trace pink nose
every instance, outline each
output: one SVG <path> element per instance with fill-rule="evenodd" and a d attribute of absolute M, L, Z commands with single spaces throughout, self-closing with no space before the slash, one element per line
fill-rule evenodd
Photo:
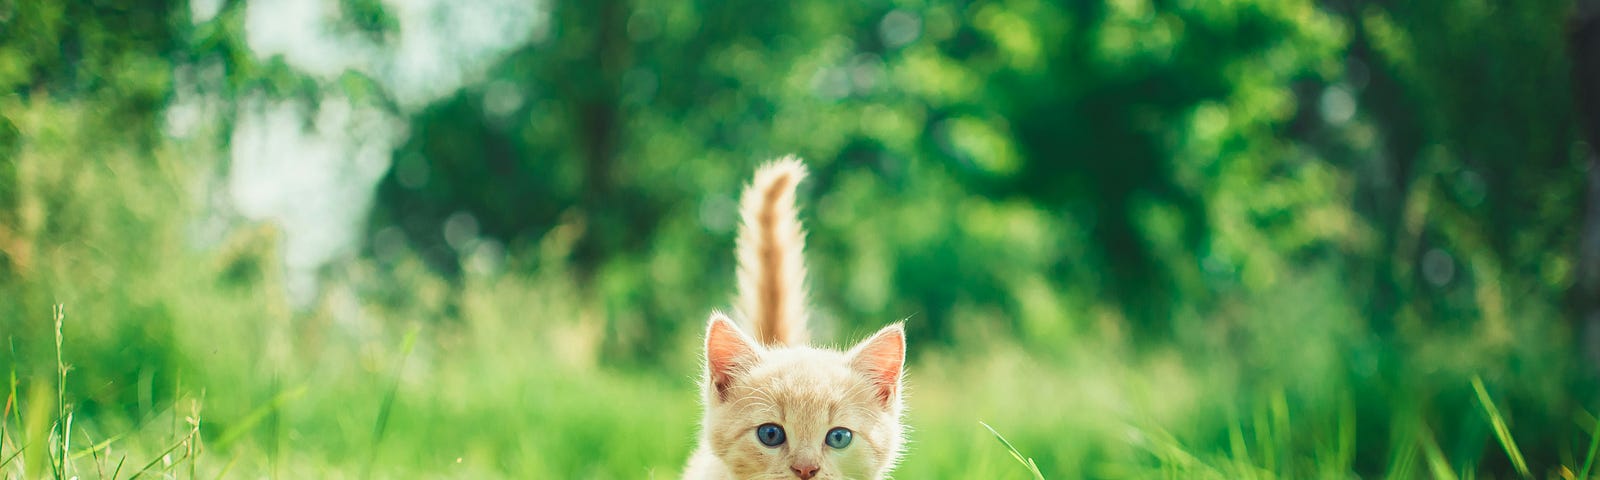
<path fill-rule="evenodd" d="M 820 468 L 813 464 L 797 464 L 791 466 L 791 470 L 802 480 L 808 480 L 812 478 Z"/>

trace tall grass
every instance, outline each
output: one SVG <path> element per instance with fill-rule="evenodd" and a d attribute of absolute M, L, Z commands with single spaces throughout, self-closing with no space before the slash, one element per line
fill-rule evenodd
<path fill-rule="evenodd" d="M 163 407 L 164 415 L 134 423 L 102 415 L 85 424 L 71 406 L 82 401 L 60 386 L 71 379 L 70 336 L 59 336 L 49 394 L 20 397 L 14 381 L 0 432 L 0 468 L 20 478 L 43 472 L 53 478 L 219 478 L 230 475 L 338 478 L 429 476 L 509 476 L 605 478 L 674 477 L 692 442 L 697 412 L 692 372 L 697 371 L 695 338 L 682 339 L 670 363 L 651 369 L 608 364 L 593 357 L 597 332 L 583 328 L 582 317 L 546 279 L 472 278 L 462 308 L 473 321 L 457 327 L 415 325 L 394 341 L 373 341 L 366 352 L 321 352 L 323 360 L 282 365 L 297 384 L 241 406 L 238 391 L 202 372 L 192 377 L 215 406 L 202 423 L 200 395 L 179 394 Z M 1044 478 L 1046 471 L 1057 477 L 1174 478 L 1318 478 L 1358 474 L 1354 443 L 1386 432 L 1358 432 L 1351 403 L 1304 397 L 1287 388 L 1243 389 L 1228 362 L 1216 357 L 1194 362 L 1180 353 L 1135 355 L 1088 343 L 1046 354 L 1001 340 L 922 352 L 910 371 L 911 446 L 898 478 Z M 1492 475 L 1475 469 L 1482 459 L 1455 457 L 1422 416 L 1395 416 L 1410 427 L 1397 430 L 1388 477 L 1474 478 Z M 1492 436 L 1524 479 L 1535 476 L 1486 380 L 1474 376 L 1467 390 Z M 1544 465 L 1585 475 L 1591 472 L 1597 437 L 1589 437 L 1573 465 Z M 574 319 L 531 329 L 521 312 L 544 311 Z M 285 448 L 272 449 L 274 421 L 291 437 Z M 58 332 L 71 330 L 60 308 L 53 315 Z M 218 365 L 220 375 L 239 365 Z M 7 439 L 21 425 L 22 439 Z M 166 422 L 183 428 L 153 428 Z M 1245 404 L 1246 414 L 1228 413 Z"/>
<path fill-rule="evenodd" d="M 188 461 L 188 478 L 199 478 L 197 472 L 201 433 L 198 401 L 194 401 L 192 413 L 183 419 L 191 426 L 187 432 L 141 468 L 124 477 L 122 471 L 128 455 L 119 456 L 115 464 L 111 463 L 112 447 L 125 438 L 138 436 L 129 432 L 115 432 L 99 443 L 92 442 L 90 433 L 75 427 L 76 412 L 66 386 L 71 368 L 65 354 L 66 338 L 64 332 L 66 313 L 64 304 L 56 304 L 51 309 L 54 339 L 54 398 L 49 396 L 44 388 L 36 387 L 30 400 L 18 400 L 18 376 L 12 371 L 10 385 L 0 420 L 0 473 L 7 478 L 37 478 L 44 475 L 56 480 L 64 480 L 90 477 L 110 480 L 133 479 L 154 475 L 176 478 L 183 461 Z M 79 435 L 88 442 L 87 446 L 73 451 L 73 439 Z M 88 456 L 94 470 L 85 470 L 76 461 Z M 22 437 L 12 440 L 13 425 L 22 425 Z M 175 460 L 169 455 L 183 451 L 183 456 Z M 25 407 L 30 412 L 26 416 L 21 413 Z M 146 438 L 131 438 L 136 442 Z"/>

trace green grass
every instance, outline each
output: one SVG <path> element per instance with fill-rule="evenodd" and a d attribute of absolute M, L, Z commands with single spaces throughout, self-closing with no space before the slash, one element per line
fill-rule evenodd
<path fill-rule="evenodd" d="M 14 372 L 0 429 L 0 476 L 24 478 L 416 478 L 675 478 L 694 441 L 698 420 L 698 340 L 692 333 L 676 339 L 657 366 L 610 360 L 604 351 L 605 330 L 589 323 L 594 311 L 575 301 L 563 274 L 543 276 L 483 276 L 468 278 L 460 303 L 462 323 L 377 321 L 425 318 L 427 308 L 397 312 L 362 305 L 359 316 L 372 319 L 370 334 L 360 337 L 325 326 L 318 335 L 297 334 L 289 322 L 207 324 L 208 316 L 178 314 L 173 347 L 182 353 L 167 393 L 147 412 L 85 414 L 76 407 L 98 401 L 71 386 L 108 346 L 92 347 L 98 325 L 89 315 L 53 310 L 49 377 Z M 1274 479 L 1367 476 L 1444 479 L 1589 475 L 1598 437 L 1570 438 L 1571 462 L 1536 464 L 1520 444 L 1538 437 L 1517 436 L 1517 408 L 1491 391 L 1528 392 L 1484 360 L 1428 376 L 1404 373 L 1413 392 L 1440 392 L 1429 401 L 1423 393 L 1366 396 L 1337 379 L 1352 375 L 1339 348 L 1307 348 L 1308 341 L 1344 342 L 1336 308 L 1302 316 L 1298 329 L 1276 328 L 1271 315 L 1242 320 L 1241 328 L 1264 335 L 1220 356 L 1170 346 L 1137 353 L 1091 334 L 1050 349 L 1001 337 L 972 337 L 954 345 L 916 345 L 908 389 L 910 444 L 896 478 L 1145 478 Z M 254 300 L 201 299 L 184 311 L 234 310 Z M 1453 403 L 1472 407 L 1459 423 L 1414 406 L 1427 402 L 1436 410 Z M 1256 308 L 1282 313 L 1311 296 L 1263 302 Z M 1503 452 L 1510 470 L 1485 470 L 1493 447 Z M 1360 420 L 1362 410 L 1381 413 L 1386 424 Z M 1284 293 L 1319 290 L 1314 283 L 1289 285 Z M 424 293 L 435 287 L 422 276 L 413 287 Z M 1371 441 L 1386 444 L 1383 450 L 1362 447 Z"/>
<path fill-rule="evenodd" d="M 1591 471 L 1597 452 L 1600 452 L 1600 428 L 1593 428 L 1591 432 L 1591 439 L 1581 467 L 1578 472 L 1579 472 L 1575 478 L 1586 479 L 1590 478 Z"/>
<path fill-rule="evenodd" d="M 23 402 L 8 394 L 4 438 L 21 427 L 22 437 L 0 445 L 0 472 L 20 478 L 223 478 L 233 475 L 285 478 L 397 478 L 418 475 L 451 477 L 674 478 L 692 443 L 696 417 L 693 341 L 683 342 L 683 359 L 656 370 L 612 367 L 594 357 L 562 356 L 558 344 L 586 339 L 582 329 L 527 332 L 515 323 L 517 307 L 501 304 L 514 289 L 490 284 L 482 285 L 488 294 L 464 305 L 477 319 L 463 330 L 412 327 L 395 342 L 373 342 L 368 352 L 322 352 L 324 358 L 352 355 L 338 362 L 279 365 L 285 376 L 302 380 L 263 397 L 259 405 L 234 405 L 239 398 L 197 372 L 216 411 L 201 422 L 202 396 L 189 394 L 169 403 L 161 414 L 139 423 L 113 418 L 77 423 L 70 392 L 57 387 Z M 1281 388 L 1245 398 L 1256 410 L 1227 421 L 1221 443 L 1207 443 L 1205 417 L 1238 400 L 1216 398 L 1237 389 L 1210 365 L 1183 365 L 1178 357 L 1139 360 L 1083 345 L 1073 354 L 1040 355 L 1004 342 L 928 353 L 914 366 L 910 392 L 912 443 L 898 478 L 1044 478 L 1047 470 L 1059 478 L 1299 478 L 1349 475 L 1353 470 L 1348 407 L 1318 413 Z M 1474 460 L 1452 459 L 1426 426 L 1420 426 L 1400 450 L 1420 452 L 1422 467 L 1403 461 L 1389 469 L 1389 477 L 1475 478 Z M 1484 380 L 1473 378 L 1469 383 L 1485 422 L 1521 477 L 1534 478 Z M 64 355 L 73 338 L 64 336 L 57 349 L 56 382 L 67 382 L 72 359 Z M 1598 437 L 1590 437 L 1582 464 L 1562 467 L 1587 475 Z M 365 366 L 341 372 L 322 368 L 346 361 Z M 1318 415 L 1333 415 L 1330 429 L 1319 427 Z M 994 418 L 1011 436 L 976 418 Z"/>
<path fill-rule="evenodd" d="M 79 478 L 132 479 L 156 476 L 167 478 L 179 477 L 186 460 L 188 468 L 186 478 L 196 478 L 201 436 L 200 431 L 199 402 L 194 401 L 192 414 L 183 418 L 189 425 L 188 431 L 168 447 L 154 455 L 143 467 L 124 476 L 123 468 L 129 456 L 123 454 L 112 464 L 111 446 L 124 438 L 125 433 L 109 433 L 110 437 L 95 444 L 87 431 L 73 428 L 77 416 L 66 388 L 70 366 L 65 355 L 64 325 L 66 321 L 65 305 L 58 304 L 51 308 L 55 345 L 55 397 L 48 397 L 43 388 L 35 388 L 34 401 L 18 402 L 16 372 L 11 373 L 10 389 L 0 421 L 0 474 L 8 478 L 49 478 L 59 480 Z M 13 441 L 9 434 L 13 425 L 22 425 L 23 436 Z M 81 436 L 88 446 L 73 450 L 73 439 Z M 21 415 L 23 408 L 30 408 L 26 422 Z M 81 463 L 87 457 L 92 470 Z M 175 453 L 182 453 L 176 460 L 170 456 Z"/>

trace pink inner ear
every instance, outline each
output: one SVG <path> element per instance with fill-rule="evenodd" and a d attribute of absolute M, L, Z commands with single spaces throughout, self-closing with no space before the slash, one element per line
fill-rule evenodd
<path fill-rule="evenodd" d="M 709 382 L 716 392 L 718 400 L 726 400 L 726 391 L 730 387 L 734 377 L 748 367 L 747 363 L 757 355 L 754 345 L 737 330 L 733 323 L 720 313 L 714 313 L 711 319 L 706 338 L 706 353 Z"/>
<path fill-rule="evenodd" d="M 854 367 L 868 376 L 877 388 L 877 395 L 885 406 L 892 406 L 898 397 L 905 352 L 904 330 L 899 324 L 886 327 L 854 349 L 852 362 Z"/>

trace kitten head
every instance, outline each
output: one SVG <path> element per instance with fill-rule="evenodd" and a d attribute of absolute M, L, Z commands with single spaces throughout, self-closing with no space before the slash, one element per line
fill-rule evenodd
<path fill-rule="evenodd" d="M 703 387 L 706 407 L 703 433 L 713 454 L 721 460 L 734 477 L 744 479 L 877 479 L 885 475 L 896 463 L 902 449 L 901 386 L 905 345 L 903 328 L 897 324 L 886 327 L 846 352 L 800 346 L 767 349 L 751 339 L 720 313 L 712 315 L 706 338 L 707 379 Z"/>

